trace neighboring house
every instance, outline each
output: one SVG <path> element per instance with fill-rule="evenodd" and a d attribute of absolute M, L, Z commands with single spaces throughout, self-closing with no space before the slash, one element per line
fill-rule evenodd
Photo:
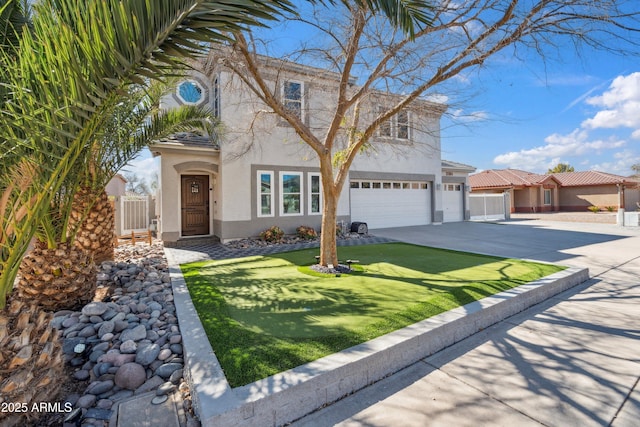
<path fill-rule="evenodd" d="M 512 213 L 546 212 L 555 211 L 587 211 L 589 206 L 596 206 L 602 208 L 612 207 L 616 209 L 635 210 L 640 197 L 638 180 L 630 178 L 607 173 L 594 171 L 578 172 L 568 172 L 542 175 L 515 169 L 505 169 L 501 170 L 486 170 L 470 176 L 471 193 L 501 193 L 508 192 L 510 196 Z"/>
<path fill-rule="evenodd" d="M 120 174 L 116 174 L 108 183 L 105 189 L 108 196 L 112 199 L 117 196 L 123 196 L 126 192 L 126 188 L 127 180 Z"/>
<path fill-rule="evenodd" d="M 193 71 L 162 104 L 165 109 L 184 104 L 209 105 L 224 125 L 221 139 L 216 144 L 205 137 L 183 134 L 154 143 L 150 150 L 161 159 L 158 222 L 159 237 L 167 243 L 194 236 L 215 236 L 224 241 L 253 236 L 276 224 L 289 234 L 302 224 L 320 229 L 323 202 L 318 161 L 310 148 L 304 144 L 289 125 L 274 114 L 229 71 L 220 65 L 209 74 Z M 466 177 L 475 168 L 450 162 L 443 164 L 440 157 L 440 118 L 447 106 L 423 100 L 416 100 L 409 109 L 402 111 L 380 128 L 369 152 L 361 153 L 354 162 L 340 197 L 337 221 L 348 226 L 352 221 L 365 222 L 369 228 L 376 228 L 438 223 L 468 218 Z M 297 111 L 303 122 L 320 133 L 331 118 L 331 107 L 338 91 L 339 75 L 319 69 L 270 59 L 275 65 L 270 80 L 289 107 Z M 390 105 L 398 97 L 379 93 L 371 105 L 361 106 L 362 114 L 375 114 L 381 106 Z"/>

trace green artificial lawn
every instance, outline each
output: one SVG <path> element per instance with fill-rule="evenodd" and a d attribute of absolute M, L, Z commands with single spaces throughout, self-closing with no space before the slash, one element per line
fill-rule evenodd
<path fill-rule="evenodd" d="M 318 274 L 309 269 L 319 249 L 310 249 L 273 255 L 200 262 L 181 265 L 189 291 L 212 346 L 231 386 L 241 386 L 372 339 L 448 310 L 562 270 L 564 267 L 431 248 L 399 243 L 338 247 L 340 260 L 355 259 L 360 261 L 351 274 L 333 275 Z"/>

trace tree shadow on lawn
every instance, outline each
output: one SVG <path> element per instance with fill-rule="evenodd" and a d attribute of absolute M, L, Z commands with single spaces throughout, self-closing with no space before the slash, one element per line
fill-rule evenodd
<path fill-rule="evenodd" d="M 517 261 L 483 256 L 464 256 L 459 263 L 446 262 L 459 270 L 485 265 L 495 278 L 462 279 L 440 271 L 437 280 L 426 280 L 424 271 L 416 266 L 424 257 L 402 265 L 385 265 L 385 274 L 376 273 L 367 263 L 368 259 L 357 251 L 350 254 L 359 258 L 366 271 L 351 277 L 335 277 L 320 278 L 299 273 L 295 265 L 312 264 L 314 249 L 267 256 L 195 263 L 182 266 L 188 288 L 212 346 L 232 386 L 243 385 L 358 344 L 448 310 L 529 281 L 525 278 L 508 279 L 507 268 Z M 493 268 L 488 264 L 496 262 L 507 263 Z M 434 270 L 444 270 L 440 261 Z M 387 252 L 386 262 L 395 260 Z"/>

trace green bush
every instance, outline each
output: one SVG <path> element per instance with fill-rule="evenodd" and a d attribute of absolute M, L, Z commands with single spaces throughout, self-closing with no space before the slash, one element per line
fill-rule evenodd
<path fill-rule="evenodd" d="M 588 209 L 589 210 L 594 213 L 598 213 L 600 210 L 601 209 L 597 206 L 589 206 Z"/>
<path fill-rule="evenodd" d="M 607 206 L 606 209 L 608 212 L 612 212 L 616 211 L 616 207 L 612 206 Z"/>
<path fill-rule="evenodd" d="M 311 227 L 305 226 L 299 226 L 296 230 L 297 236 L 303 239 L 308 240 L 312 240 L 316 238 L 317 238 L 317 233 L 315 229 Z"/>
<path fill-rule="evenodd" d="M 273 226 L 268 229 L 260 233 L 260 238 L 265 241 L 273 243 L 281 241 L 284 235 L 284 231 L 277 226 Z"/>

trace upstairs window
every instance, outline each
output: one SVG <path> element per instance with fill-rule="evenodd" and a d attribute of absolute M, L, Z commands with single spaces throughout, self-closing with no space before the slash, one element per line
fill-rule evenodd
<path fill-rule="evenodd" d="M 392 119 L 389 119 L 381 124 L 378 132 L 380 137 L 389 137 L 389 138 L 393 137 L 392 128 Z M 387 110 L 383 107 L 379 107 L 378 110 L 379 114 L 381 114 L 385 112 Z"/>
<path fill-rule="evenodd" d="M 177 88 L 177 94 L 180 99 L 184 104 L 191 105 L 197 105 L 203 100 L 204 96 L 204 90 L 201 85 L 197 82 L 193 80 L 188 80 L 179 84 Z"/>
<path fill-rule="evenodd" d="M 409 120 L 409 112 L 406 110 L 402 110 L 396 114 L 396 138 L 406 140 L 410 139 L 409 136 L 409 131 L 410 127 Z"/>
<path fill-rule="evenodd" d="M 214 117 L 219 118 L 221 117 L 220 106 L 220 95 L 219 82 L 219 78 L 217 75 L 213 81 L 213 111 Z"/>
<path fill-rule="evenodd" d="M 390 138 L 402 140 L 410 140 L 410 115 L 408 110 L 401 110 L 395 115 L 381 124 L 378 130 L 378 136 L 386 138 Z M 380 106 L 377 113 L 381 114 L 387 111 L 385 107 Z"/>
<path fill-rule="evenodd" d="M 304 120 L 303 115 L 303 84 L 300 82 L 289 81 L 285 81 L 283 85 L 283 103 L 285 108 L 292 113 L 302 120 Z"/>

